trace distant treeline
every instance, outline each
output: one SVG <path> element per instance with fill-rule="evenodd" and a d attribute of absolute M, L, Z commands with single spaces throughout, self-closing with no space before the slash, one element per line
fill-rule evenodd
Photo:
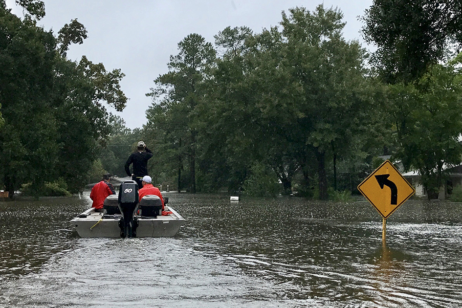
<path fill-rule="evenodd" d="M 461 59 L 448 37 L 442 41 L 438 30 L 422 32 L 418 25 L 439 24 L 429 18 L 449 18 L 438 10 L 447 10 L 446 6 L 405 5 L 405 9 L 380 15 L 391 2 L 383 1 L 366 10 L 364 34 L 368 41 L 377 43 L 379 48 L 372 57 L 355 41 L 346 41 L 342 35 L 344 24 L 341 11 L 318 6 L 313 12 L 303 8 L 291 9 L 283 15 L 279 26 L 254 33 L 247 27 L 226 28 L 215 36 L 215 46 L 196 33 L 189 35 L 178 44 L 178 54 L 171 56 L 168 73 L 158 77 L 148 96 L 153 97 L 153 104 L 147 112 L 148 124 L 143 127 L 143 136 L 157 153 L 151 167 L 159 181 L 177 181 L 180 190 L 207 192 L 226 188 L 231 192 L 241 192 L 257 195 L 289 194 L 294 193 L 321 199 L 334 197 L 344 190 L 355 191 L 356 187 L 380 162 L 379 155 L 392 155 L 391 160 L 400 162 L 405 169 L 419 171 L 429 197 L 434 197 L 445 180 L 444 165 L 460 164 L 462 149 L 459 139 L 462 129 L 461 81 L 460 66 Z M 409 14 L 410 9 L 414 15 L 422 14 L 420 22 L 407 24 L 418 28 L 411 34 L 398 34 L 410 29 L 402 27 L 395 33 L 385 33 L 391 27 L 385 23 L 399 23 L 400 14 Z M 430 41 L 420 46 L 414 41 Z M 420 61 L 418 67 L 406 64 Z M 421 59 L 414 59 L 411 55 L 421 55 Z M 462 15 L 454 8 L 456 18 Z M 431 34 L 438 38 L 428 40 Z M 434 10 L 433 15 L 424 10 Z"/>
<path fill-rule="evenodd" d="M 226 28 L 217 34 L 214 46 L 198 34 L 190 34 L 178 44 L 178 54 L 170 56 L 169 73 L 158 76 L 148 96 L 152 97 L 153 104 L 146 112 L 148 123 L 138 130 L 128 130 L 120 118 L 113 117 L 112 123 L 101 103 L 102 99 L 122 109 L 125 103 L 123 93 L 118 94 L 119 100 L 104 90 L 117 89 L 122 72 L 106 73 L 101 65 L 70 62 L 64 58 L 70 40 L 65 38 L 77 24 L 66 25 L 57 38 L 46 34 L 55 45 L 45 49 L 68 70 L 58 71 L 59 65 L 51 65 L 51 79 L 37 78 L 44 83 L 42 96 L 32 95 L 25 86 L 17 105 L 38 100 L 44 104 L 57 104 L 57 108 L 44 108 L 42 114 L 53 117 L 53 122 L 40 118 L 40 113 L 34 112 L 33 118 L 48 123 L 54 123 L 49 143 L 42 151 L 48 152 L 38 165 L 30 163 L 37 151 L 29 146 L 28 128 L 38 131 L 39 123 L 11 121 L 17 110 L 4 98 L 4 90 L 0 87 L 0 100 L 5 124 L 0 137 L 17 138 L 25 152 L 16 151 L 10 152 L 28 161 L 27 168 L 21 168 L 21 159 L 6 155 L 8 151 L 2 139 L 3 160 L 8 158 L 15 170 L 28 170 L 24 174 L 4 173 L 4 179 L 13 174 L 21 178 L 15 183 L 37 183 L 36 170 L 47 176 L 40 181 L 56 178 L 68 179 L 68 167 L 79 166 L 71 171 L 89 178 L 89 162 L 93 162 L 93 173 L 100 174 L 103 170 L 125 177 L 123 165 L 135 142 L 142 139 L 155 154 L 148 167 L 155 183 L 193 192 L 215 192 L 225 189 L 231 193 L 243 193 L 259 196 L 272 196 L 293 193 L 322 200 L 346 195 L 340 191 L 352 191 L 381 162 L 380 155 L 391 155 L 392 161 L 399 161 L 405 169 L 419 171 L 429 198 L 434 197 L 445 180 L 445 167 L 461 163 L 462 149 L 459 138 L 462 131 L 461 76 L 460 67 L 462 56 L 457 55 L 461 30 L 461 13 L 454 1 L 418 2 L 385 0 L 374 4 L 365 12 L 363 33 L 367 41 L 377 43 L 377 51 L 371 55 L 356 41 L 348 41 L 341 35 L 344 27 L 343 14 L 337 9 L 327 9 L 320 5 L 313 11 L 298 7 L 284 12 L 279 26 L 255 33 L 246 27 Z M 102 129 L 85 120 L 92 113 L 81 110 L 81 104 L 98 115 Z M 66 129 L 76 121 L 93 134 L 76 133 L 76 129 Z M 102 87 L 98 78 L 114 82 L 115 86 Z M 78 137 L 86 140 L 88 148 L 81 149 Z M 7 127 L 24 127 L 24 133 L 16 134 L 15 130 Z M 57 112 L 66 106 L 76 113 Z M 414 16 L 405 26 L 401 25 L 406 16 Z M 24 83 L 37 86 L 33 76 Z M 71 146 L 80 147 L 74 150 L 62 153 Z M 67 74 L 76 74 L 79 78 L 66 78 Z M 44 72 L 33 69 L 37 76 Z M 102 78 L 111 74 L 118 78 Z M 13 142 L 9 149 L 16 149 Z"/>

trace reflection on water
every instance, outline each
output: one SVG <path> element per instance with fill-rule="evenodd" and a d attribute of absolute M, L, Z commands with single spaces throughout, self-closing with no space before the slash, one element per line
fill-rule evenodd
<path fill-rule="evenodd" d="M 74 232 L 70 228 L 68 221 L 76 212 L 88 207 L 88 201 L 74 198 L 42 198 L 38 201 L 31 199 L 19 199 L 14 201 L 0 202 L 0 243 L 1 247 L 0 256 L 0 281 L 20 276 L 38 270 L 49 258 L 57 253 L 61 253 L 71 246 L 70 235 Z"/>
<path fill-rule="evenodd" d="M 244 199 L 230 204 L 228 196 L 206 195 L 183 195 L 169 193 L 170 205 L 188 220 L 174 239 L 80 239 L 70 228 L 69 220 L 77 213 L 90 206 L 88 195 L 81 197 L 0 202 L 0 307 L 23 306 L 43 307 L 78 306 L 113 307 L 135 304 L 141 307 L 228 307 L 232 306 L 267 307 L 344 307 L 350 305 L 356 307 L 462 307 L 461 281 L 462 269 L 459 253 L 462 247 L 462 205 L 453 203 L 436 203 L 428 204 L 410 200 L 394 213 L 387 223 L 387 246 L 383 247 L 381 237 L 382 219 L 368 202 L 340 204 L 307 201 L 299 199 Z"/>

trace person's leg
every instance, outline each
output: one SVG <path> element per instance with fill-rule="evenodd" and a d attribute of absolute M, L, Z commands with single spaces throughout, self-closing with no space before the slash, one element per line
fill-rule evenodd
<path fill-rule="evenodd" d="M 138 189 L 141 189 L 143 187 L 142 182 L 142 178 L 140 177 L 133 176 L 132 178 L 138 185 Z"/>

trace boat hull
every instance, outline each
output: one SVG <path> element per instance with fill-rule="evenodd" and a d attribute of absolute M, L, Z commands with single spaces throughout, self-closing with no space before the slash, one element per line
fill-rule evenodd
<path fill-rule="evenodd" d="M 120 238 L 120 230 L 119 225 L 120 215 L 105 215 L 103 219 L 104 213 L 96 212 L 91 208 L 70 221 L 80 237 L 85 238 Z M 169 206 L 169 210 L 172 214 L 165 216 L 159 216 L 155 218 L 151 217 L 138 217 L 138 222 L 139 224 L 136 231 L 136 238 L 157 237 L 173 237 L 179 232 L 180 228 L 185 222 L 184 218 Z"/>

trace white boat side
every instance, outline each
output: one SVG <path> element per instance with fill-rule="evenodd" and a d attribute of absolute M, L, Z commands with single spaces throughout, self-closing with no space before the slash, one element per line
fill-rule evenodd
<path fill-rule="evenodd" d="M 94 208 L 90 208 L 71 220 L 72 224 L 81 238 L 120 238 L 120 234 L 119 221 L 122 216 L 120 214 L 110 215 L 106 215 L 102 212 L 95 212 Z M 150 217 L 136 216 L 139 224 L 136 231 L 136 237 L 140 238 L 149 237 L 172 237 L 176 235 L 180 229 L 181 226 L 185 223 L 185 219 L 172 208 L 168 207 L 172 214 L 165 216 Z"/>

